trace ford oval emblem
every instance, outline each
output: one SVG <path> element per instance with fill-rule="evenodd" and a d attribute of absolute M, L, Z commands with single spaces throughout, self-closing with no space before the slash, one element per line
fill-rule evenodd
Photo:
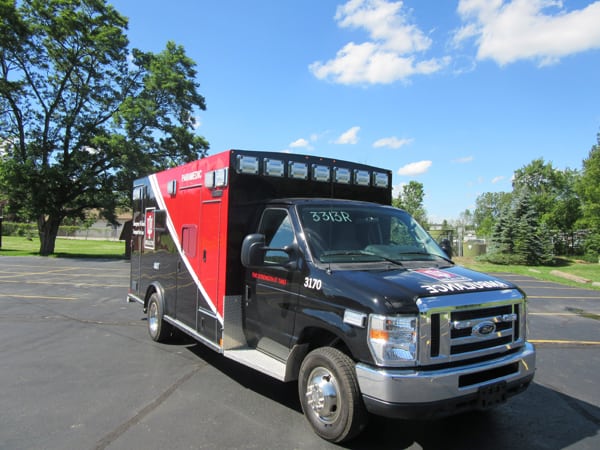
<path fill-rule="evenodd" d="M 485 321 L 478 324 L 472 328 L 472 335 L 482 337 L 488 336 L 496 331 L 496 326 L 493 322 L 489 321 Z"/>

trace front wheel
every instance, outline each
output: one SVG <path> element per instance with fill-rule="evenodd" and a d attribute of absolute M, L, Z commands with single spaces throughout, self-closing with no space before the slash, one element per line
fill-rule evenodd
<path fill-rule="evenodd" d="M 299 395 L 302 408 L 304 413 L 315 432 L 321 437 L 329 441 L 339 443 L 353 438 L 365 428 L 368 416 L 362 400 L 354 368 L 354 362 L 346 355 L 333 347 L 323 347 L 310 352 L 302 363 L 299 374 Z"/>

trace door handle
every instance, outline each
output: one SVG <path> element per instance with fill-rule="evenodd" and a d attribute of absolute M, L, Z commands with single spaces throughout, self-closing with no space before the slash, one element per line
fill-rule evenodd
<path fill-rule="evenodd" d="M 248 306 L 251 300 L 251 287 L 248 285 L 246 285 L 245 288 L 245 302 L 246 306 Z"/>

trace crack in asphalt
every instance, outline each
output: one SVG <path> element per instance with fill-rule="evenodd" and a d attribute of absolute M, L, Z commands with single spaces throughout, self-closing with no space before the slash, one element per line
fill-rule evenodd
<path fill-rule="evenodd" d="M 101 450 L 105 449 L 116 440 L 134 426 L 140 422 L 149 414 L 161 405 L 182 385 L 187 381 L 201 369 L 200 365 L 180 378 L 153 401 L 140 410 L 140 411 L 128 420 L 124 422 L 112 431 L 99 440 L 93 450 Z"/>

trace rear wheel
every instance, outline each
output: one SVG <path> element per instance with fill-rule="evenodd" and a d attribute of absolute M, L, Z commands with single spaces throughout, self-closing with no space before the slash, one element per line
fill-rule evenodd
<path fill-rule="evenodd" d="M 157 342 L 167 342 L 171 336 L 172 329 L 171 325 L 165 322 L 163 317 L 164 313 L 163 304 L 161 297 L 157 293 L 153 293 L 148 301 L 147 312 L 148 331 L 151 338 Z"/>
<path fill-rule="evenodd" d="M 351 439 L 363 430 L 366 425 L 368 418 L 361 396 L 352 359 L 338 350 L 331 347 L 324 347 L 315 350 L 308 354 L 301 366 L 299 376 L 299 392 L 300 400 L 304 413 L 315 432 L 321 437 L 329 441 L 338 443 Z"/>

